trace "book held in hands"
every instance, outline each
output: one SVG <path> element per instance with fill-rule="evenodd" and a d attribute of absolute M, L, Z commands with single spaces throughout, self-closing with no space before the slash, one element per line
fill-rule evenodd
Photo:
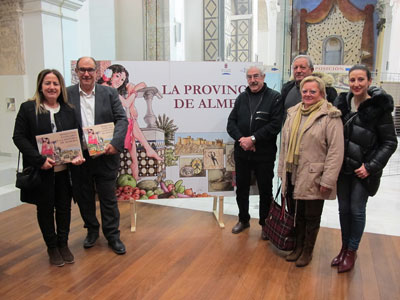
<path fill-rule="evenodd" d="M 69 130 L 46 134 L 36 136 L 36 138 L 38 149 L 41 154 L 54 160 L 56 165 L 70 163 L 75 157 L 79 156 L 83 156 L 78 131 L 77 129 Z"/>
<path fill-rule="evenodd" d="M 83 128 L 83 131 L 85 138 L 88 150 L 90 156 L 98 156 L 104 154 L 106 146 L 110 143 L 113 137 L 114 129 L 114 123 L 110 122 L 111 123 L 107 123 L 99 124 Z"/>

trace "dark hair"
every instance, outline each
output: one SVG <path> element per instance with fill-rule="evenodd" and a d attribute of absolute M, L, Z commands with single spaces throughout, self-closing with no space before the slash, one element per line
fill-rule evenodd
<path fill-rule="evenodd" d="M 117 64 L 116 64 L 109 66 L 104 72 L 104 74 L 107 70 L 111 70 L 112 71 L 112 75 L 115 73 L 125 73 L 126 77 L 124 81 L 121 85 L 117 90 L 118 92 L 121 96 L 125 96 L 127 94 L 127 90 L 126 87 L 129 82 L 129 73 L 124 66 Z M 102 84 L 105 83 L 110 86 L 111 86 L 111 77 L 107 81 L 103 79 L 104 75 L 103 73 L 103 75 L 97 82 L 98 84 Z"/>
<path fill-rule="evenodd" d="M 371 74 L 370 70 L 364 65 L 362 64 L 357 64 L 353 66 L 352 66 L 349 71 L 348 74 L 350 75 L 351 72 L 355 70 L 362 70 L 366 72 L 367 78 L 369 81 L 371 78 Z"/>
<path fill-rule="evenodd" d="M 78 68 L 80 60 L 84 58 L 88 58 L 92 60 L 95 65 L 95 69 L 97 69 L 97 64 L 96 60 L 92 57 L 81 57 L 77 60 L 76 64 L 76 68 Z"/>
<path fill-rule="evenodd" d="M 44 69 L 39 73 L 37 77 L 36 90 L 34 96 L 28 100 L 35 101 L 36 103 L 36 111 L 40 113 L 45 113 L 48 111 L 43 107 L 41 105 L 45 100 L 42 90 L 42 86 L 44 79 L 47 75 L 51 73 L 55 75 L 58 79 L 60 84 L 60 94 L 57 100 L 60 103 L 64 103 L 68 105 L 69 105 L 67 93 L 64 79 L 62 75 L 58 70 L 52 69 Z"/>

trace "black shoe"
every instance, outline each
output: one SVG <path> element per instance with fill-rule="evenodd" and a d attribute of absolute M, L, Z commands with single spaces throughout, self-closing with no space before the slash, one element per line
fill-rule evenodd
<path fill-rule="evenodd" d="M 124 244 L 123 243 L 120 239 L 116 239 L 114 240 L 109 240 L 108 243 L 109 247 L 117 254 L 121 255 L 126 253 L 126 249 Z"/>
<path fill-rule="evenodd" d="M 59 248 L 48 248 L 47 250 L 49 257 L 50 263 L 53 265 L 60 267 L 64 266 L 64 261 L 58 249 Z"/>
<path fill-rule="evenodd" d="M 89 232 L 86 237 L 83 244 L 83 247 L 87 249 L 88 248 L 90 248 L 94 246 L 97 239 L 98 239 L 99 235 L 98 233 Z"/>
<path fill-rule="evenodd" d="M 241 232 L 245 229 L 249 227 L 250 227 L 250 223 L 248 222 L 238 222 L 232 229 L 232 233 L 237 234 Z"/>
<path fill-rule="evenodd" d="M 70 264 L 74 263 L 74 257 L 69 248 L 67 247 L 69 246 L 58 247 L 59 252 L 65 263 Z"/>

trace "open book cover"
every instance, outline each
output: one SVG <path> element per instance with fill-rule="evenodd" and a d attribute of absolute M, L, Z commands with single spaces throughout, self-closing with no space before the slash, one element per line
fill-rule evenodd
<path fill-rule="evenodd" d="M 114 123 L 110 122 L 111 123 L 105 123 L 91 126 L 82 128 L 85 138 L 88 150 L 90 156 L 97 156 L 105 153 L 105 148 L 111 141 L 113 137 L 114 129 Z"/>
<path fill-rule="evenodd" d="M 65 163 L 69 163 L 76 157 L 80 155 L 83 156 L 78 131 L 77 129 L 69 130 L 46 134 L 36 136 L 37 145 L 40 153 L 45 156 L 55 160 L 57 166 Z"/>

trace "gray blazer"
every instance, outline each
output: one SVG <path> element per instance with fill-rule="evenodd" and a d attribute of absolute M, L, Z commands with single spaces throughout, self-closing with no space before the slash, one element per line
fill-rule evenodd
<path fill-rule="evenodd" d="M 126 114 L 123 108 L 116 89 L 109 87 L 95 84 L 95 118 L 94 123 L 99 124 L 111 122 L 114 122 L 115 127 L 113 137 L 111 144 L 120 152 L 122 152 L 124 148 L 124 142 L 127 130 L 128 123 Z M 67 88 L 68 98 L 69 102 L 74 106 L 76 117 L 80 126 L 82 127 L 81 109 L 80 104 L 79 84 L 77 84 Z M 113 168 L 119 167 L 119 154 L 114 155 L 106 155 L 101 157 L 107 160 L 107 156 L 110 160 L 115 160 Z"/>

